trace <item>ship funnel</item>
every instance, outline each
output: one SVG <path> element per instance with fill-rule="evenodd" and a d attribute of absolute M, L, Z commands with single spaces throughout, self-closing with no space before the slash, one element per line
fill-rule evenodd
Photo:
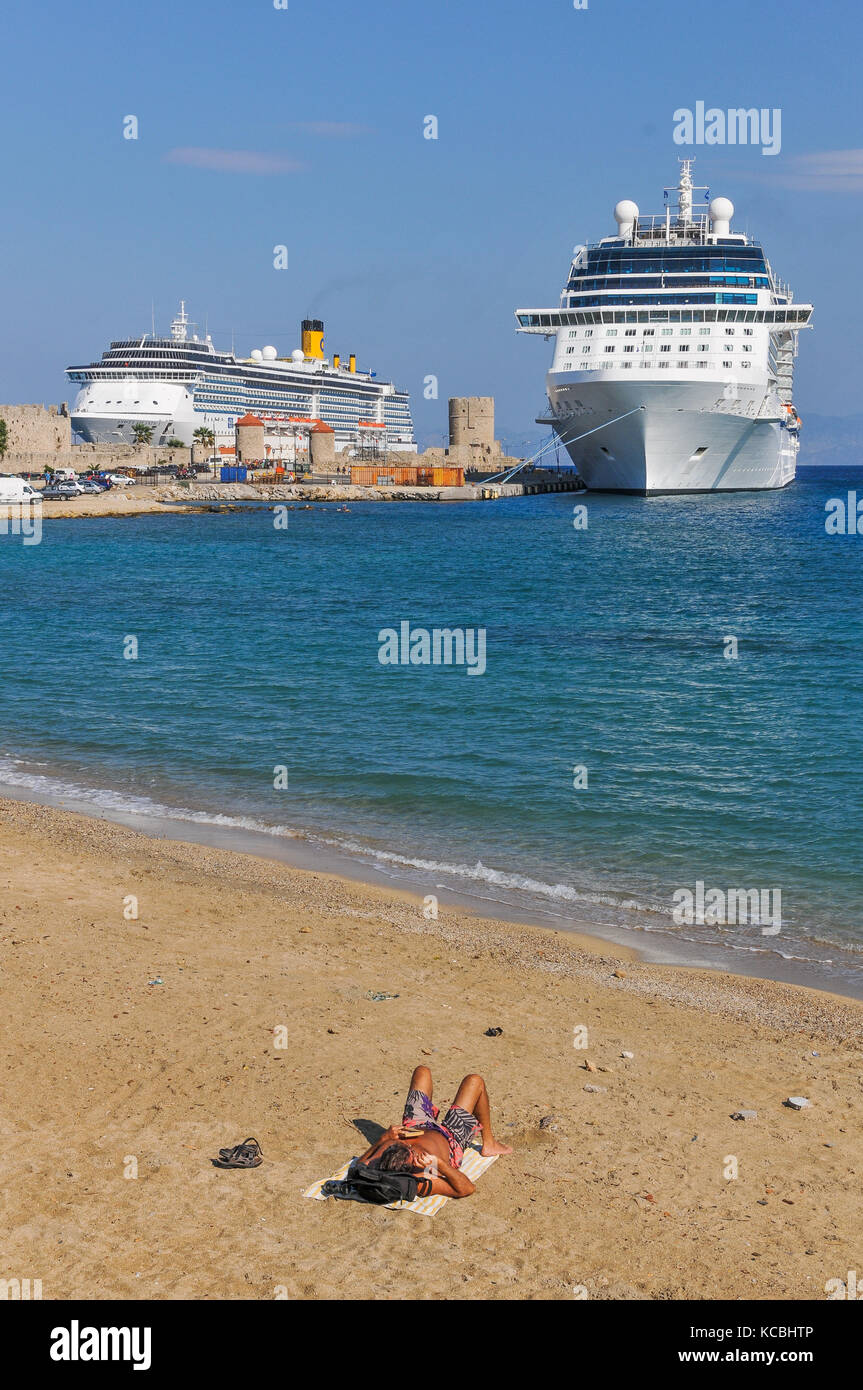
<path fill-rule="evenodd" d="M 336 353 L 333 357 L 333 368 L 337 370 L 340 366 L 340 354 Z"/>
<path fill-rule="evenodd" d="M 349 356 L 349 370 L 352 374 L 356 372 L 356 355 L 352 353 Z"/>
<path fill-rule="evenodd" d="M 712 199 L 709 205 L 709 213 L 711 221 L 712 231 L 716 236 L 727 236 L 730 232 L 730 222 L 734 212 L 734 205 L 729 199 L 722 197 Z"/>
<path fill-rule="evenodd" d="M 614 216 L 618 226 L 618 233 L 620 237 L 625 238 L 632 236 L 639 213 L 637 205 L 632 200 L 622 200 L 615 206 Z"/>
<path fill-rule="evenodd" d="M 303 320 L 301 326 L 301 340 L 304 357 L 322 360 L 324 356 L 323 346 L 324 332 L 323 322 L 318 320 Z"/>

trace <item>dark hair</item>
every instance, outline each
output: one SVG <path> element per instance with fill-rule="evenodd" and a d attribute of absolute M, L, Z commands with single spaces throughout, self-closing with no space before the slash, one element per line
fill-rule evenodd
<path fill-rule="evenodd" d="M 411 1149 L 408 1145 L 400 1143 L 393 1143 L 382 1152 L 376 1161 L 376 1166 L 379 1170 L 389 1172 L 404 1172 L 413 1170 L 413 1154 Z"/>

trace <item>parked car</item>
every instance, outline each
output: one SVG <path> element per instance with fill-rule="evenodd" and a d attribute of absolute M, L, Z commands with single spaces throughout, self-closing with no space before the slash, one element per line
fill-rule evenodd
<path fill-rule="evenodd" d="M 108 479 L 113 486 L 126 486 L 133 485 L 135 480 L 123 474 L 107 474 Z"/>
<path fill-rule="evenodd" d="M 101 495 L 103 489 L 99 484 L 92 480 L 88 479 L 79 479 L 78 486 L 83 493 L 93 495 Z"/>
<path fill-rule="evenodd" d="M 83 495 L 84 490 L 78 483 L 64 482 L 58 482 L 44 488 L 41 495 L 44 500 L 68 500 Z"/>

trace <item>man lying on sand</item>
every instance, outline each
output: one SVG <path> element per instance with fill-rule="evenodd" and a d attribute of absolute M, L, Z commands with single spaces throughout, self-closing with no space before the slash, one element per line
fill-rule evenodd
<path fill-rule="evenodd" d="M 442 1122 L 438 1120 L 439 1108 L 432 1103 L 432 1076 L 428 1066 L 420 1065 L 413 1071 L 401 1125 L 389 1127 L 358 1161 L 384 1171 L 395 1172 L 419 1172 L 431 1180 L 431 1188 L 423 1195 L 438 1194 L 456 1198 L 468 1197 L 475 1191 L 475 1185 L 460 1169 L 465 1149 L 478 1129 L 483 1130 L 482 1156 L 506 1155 L 512 1152 L 511 1148 L 495 1140 L 491 1127 L 489 1098 L 483 1078 L 475 1073 L 465 1076 Z"/>

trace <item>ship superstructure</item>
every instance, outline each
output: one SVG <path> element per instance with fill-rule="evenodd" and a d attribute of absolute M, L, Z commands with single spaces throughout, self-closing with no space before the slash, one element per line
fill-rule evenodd
<path fill-rule="evenodd" d="M 409 395 L 371 372 L 358 371 L 353 353 L 344 366 L 338 356 L 328 359 L 323 350 L 323 322 L 305 319 L 302 326 L 302 346 L 283 358 L 272 345 L 253 350 L 247 359 L 216 350 L 209 335 L 201 339 L 193 333 L 183 302 L 167 338 L 145 333 L 139 338 L 113 341 L 98 362 L 67 368 L 67 376 L 81 386 L 71 412 L 72 429 L 88 443 L 134 443 L 136 424 L 152 429 L 152 443 L 164 445 L 172 436 L 191 446 L 195 430 L 206 426 L 219 439 L 232 439 L 236 420 L 251 412 L 278 431 L 298 422 L 319 420 L 334 429 L 336 450 L 350 449 L 373 437 L 379 446 L 403 452 L 416 452 Z"/>
<path fill-rule="evenodd" d="M 617 234 L 576 249 L 558 309 L 517 309 L 518 331 L 555 337 L 554 357 L 546 379 L 548 409 L 537 422 L 552 425 L 587 487 L 600 490 L 653 493 L 775 488 L 784 486 L 795 477 L 800 422 L 791 397 L 798 331 L 811 322 L 812 305 L 794 303 L 790 289 L 774 276 L 761 244 L 731 230 L 734 205 L 720 196 L 695 208 L 692 160 L 685 159 L 677 189 L 667 189 L 664 214 L 644 217 L 628 199 L 616 205 Z M 676 193 L 676 208 L 667 195 Z"/>

